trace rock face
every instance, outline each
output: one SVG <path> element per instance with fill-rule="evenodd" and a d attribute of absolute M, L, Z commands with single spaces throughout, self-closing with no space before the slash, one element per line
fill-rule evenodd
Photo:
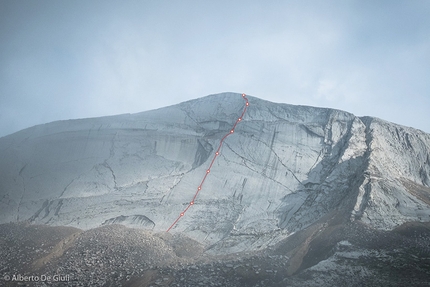
<path fill-rule="evenodd" d="M 357 117 L 349 113 L 337 110 L 273 103 L 249 96 L 249 108 L 232 135 L 226 139 L 195 203 L 172 230 L 173 233 L 183 232 L 204 245 L 212 253 L 223 253 L 262 249 L 280 242 L 292 234 L 317 225 L 323 229 L 331 225 L 357 221 L 379 230 L 391 230 L 401 224 L 411 221 L 430 221 L 430 135 L 418 130 L 368 117 Z M 191 201 L 221 139 L 228 132 L 243 110 L 244 102 L 240 94 L 225 93 L 213 95 L 157 110 L 128 115 L 55 122 L 26 129 L 0 139 L 0 223 L 26 221 L 35 224 L 63 225 L 87 229 L 110 224 L 121 224 L 164 232 Z"/>

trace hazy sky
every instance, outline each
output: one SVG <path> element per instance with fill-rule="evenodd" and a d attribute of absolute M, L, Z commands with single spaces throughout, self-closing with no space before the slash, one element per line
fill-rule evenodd
<path fill-rule="evenodd" d="M 225 91 L 244 93 L 275 102 L 328 107 L 345 110 L 360 116 L 370 115 L 430 132 L 430 0 L 380 1 L 369 0 L 351 1 L 344 0 L 332 1 L 211 1 L 207 0 L 185 1 L 34 1 L 0 0 L 0 137 L 34 125 L 59 120 L 138 112 L 174 104 L 187 100 Z"/>

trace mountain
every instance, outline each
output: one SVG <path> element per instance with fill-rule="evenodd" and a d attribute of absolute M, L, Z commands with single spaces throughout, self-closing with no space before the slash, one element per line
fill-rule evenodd
<path fill-rule="evenodd" d="M 370 117 L 358 117 L 340 110 L 274 103 L 234 93 L 222 93 L 147 112 L 106 117 L 54 122 L 29 128 L 0 139 L 0 223 L 19 222 L 74 227 L 87 230 L 114 223 L 161 233 L 172 227 L 169 233 L 183 234 L 205 246 L 206 254 L 218 255 L 263 250 L 282 251 L 290 257 L 289 275 L 314 266 L 348 247 L 355 240 L 350 236 L 359 230 L 358 236 L 370 229 L 374 234 L 393 234 L 411 224 L 423 223 L 417 230 L 427 230 L 426 223 L 430 221 L 430 135 L 418 130 Z M 325 247 L 323 252 L 316 252 L 318 244 Z M 219 155 L 215 155 L 222 140 Z"/>

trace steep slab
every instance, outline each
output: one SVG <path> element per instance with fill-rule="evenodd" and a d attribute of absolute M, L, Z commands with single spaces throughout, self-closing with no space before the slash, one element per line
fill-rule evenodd
<path fill-rule="evenodd" d="M 420 131 L 367 117 L 359 118 L 347 112 L 329 109 L 272 103 L 248 96 L 249 106 L 243 119 L 234 130 L 234 136 L 226 138 L 205 182 L 205 192 L 201 193 L 193 206 L 171 231 L 184 232 L 215 253 L 262 249 L 314 224 L 323 224 L 333 213 L 340 223 L 359 220 L 379 229 L 389 229 L 408 221 L 429 221 L 430 136 Z M 243 97 L 239 94 L 225 93 L 205 97 L 161 109 L 130 115 L 55 122 L 30 128 L 0 139 L 0 222 L 27 221 L 36 224 L 66 225 L 86 229 L 119 222 L 129 226 L 165 231 L 190 203 L 217 150 L 220 141 L 235 123 L 243 111 Z"/>

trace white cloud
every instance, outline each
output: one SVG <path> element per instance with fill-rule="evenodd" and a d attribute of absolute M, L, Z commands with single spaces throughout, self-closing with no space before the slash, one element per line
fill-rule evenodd
<path fill-rule="evenodd" d="M 316 98 L 331 102 L 338 100 L 342 96 L 338 90 L 338 86 L 336 82 L 332 80 L 320 80 L 318 84 L 317 92 L 316 94 Z"/>

